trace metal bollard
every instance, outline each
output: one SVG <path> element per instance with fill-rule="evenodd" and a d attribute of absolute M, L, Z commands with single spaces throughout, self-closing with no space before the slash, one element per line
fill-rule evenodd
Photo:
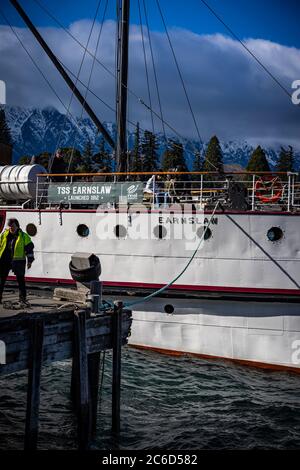
<path fill-rule="evenodd" d="M 87 304 L 90 309 L 92 313 L 96 314 L 100 312 L 100 308 L 102 303 L 102 282 L 100 281 L 91 281 L 90 284 L 90 290 L 87 296 Z"/>

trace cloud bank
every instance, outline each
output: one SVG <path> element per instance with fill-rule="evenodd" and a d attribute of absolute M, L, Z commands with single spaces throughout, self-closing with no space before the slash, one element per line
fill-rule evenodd
<path fill-rule="evenodd" d="M 291 144 L 300 149 L 300 106 L 295 106 L 290 99 L 262 69 L 237 41 L 223 35 L 199 35 L 183 29 L 171 29 L 172 41 L 196 118 L 202 139 L 206 140 L 215 133 L 223 140 L 246 140 L 254 144 L 270 145 Z M 0 79 L 7 83 L 7 104 L 25 107 L 40 107 L 53 106 L 65 113 L 63 107 L 34 66 L 9 27 L 0 26 Z M 164 119 L 184 137 L 197 137 L 196 131 L 165 34 L 152 31 L 153 48 Z M 300 50 L 261 39 L 246 39 L 245 44 L 292 94 L 292 82 L 300 78 Z M 40 28 L 41 33 L 58 57 L 73 73 L 77 74 L 84 50 L 60 28 Z M 140 27 L 132 25 L 130 35 L 130 58 L 129 87 L 148 104 L 148 96 Z M 70 99 L 70 91 L 29 31 L 24 28 L 16 28 L 17 33 L 68 108 Z M 91 89 L 114 108 L 115 99 L 115 80 L 96 62 L 91 81 Z M 107 67 L 114 72 L 116 26 L 112 20 L 104 23 L 97 57 Z M 134 122 L 139 121 L 142 127 L 151 129 L 150 113 L 133 95 L 129 94 L 128 107 L 129 119 Z M 91 21 L 83 20 L 70 25 L 69 30 L 81 43 L 86 43 L 91 26 Z M 102 121 L 114 121 L 115 114 L 89 93 L 88 100 Z M 146 41 L 152 104 L 159 115 L 159 108 L 149 50 L 149 45 Z M 88 82 L 93 59 L 87 54 L 79 77 L 84 83 Z M 97 23 L 88 49 L 94 52 L 100 25 Z M 74 98 L 70 108 L 73 114 L 80 115 L 81 110 Z M 155 118 L 155 130 L 160 133 L 162 128 L 159 120 Z M 84 94 L 84 89 L 78 86 Z"/>

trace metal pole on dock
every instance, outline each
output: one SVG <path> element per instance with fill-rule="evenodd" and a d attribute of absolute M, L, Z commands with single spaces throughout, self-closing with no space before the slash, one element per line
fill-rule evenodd
<path fill-rule="evenodd" d="M 73 376 L 73 386 L 75 389 L 76 400 L 75 404 L 78 422 L 78 446 L 80 450 L 84 450 L 88 449 L 91 435 L 91 419 L 90 398 L 89 387 L 88 362 L 86 328 L 86 311 L 80 311 L 74 313 L 74 352 L 73 359 L 76 372 L 77 372 L 76 377 Z"/>
<path fill-rule="evenodd" d="M 120 400 L 121 378 L 121 361 L 122 339 L 122 322 L 123 302 L 117 300 L 114 304 L 114 310 L 112 322 L 113 338 L 113 359 L 112 382 L 112 431 L 113 435 L 117 438 L 119 434 L 120 430 Z"/>
<path fill-rule="evenodd" d="M 30 327 L 30 334 L 31 338 L 30 342 L 29 361 L 28 379 L 27 398 L 26 420 L 25 429 L 25 444 L 24 446 L 25 450 L 37 450 L 39 415 L 40 393 L 40 385 L 43 355 L 44 323 L 44 321 L 40 319 L 32 319 Z"/>
<path fill-rule="evenodd" d="M 100 358 L 101 360 L 100 352 L 95 352 L 97 353 L 92 353 L 88 355 L 88 368 L 89 378 L 90 396 L 91 408 L 90 406 L 91 414 L 91 436 L 95 436 L 96 432 L 97 424 L 98 398 L 99 394 L 100 365 Z"/>

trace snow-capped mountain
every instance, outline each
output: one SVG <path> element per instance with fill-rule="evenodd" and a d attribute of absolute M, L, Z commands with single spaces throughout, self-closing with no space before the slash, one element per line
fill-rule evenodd
<path fill-rule="evenodd" d="M 52 107 L 48 107 L 43 109 L 14 107 L 6 106 L 5 110 L 8 124 L 11 130 L 14 146 L 13 162 L 17 163 L 20 157 L 25 155 L 30 156 L 38 154 L 45 151 L 52 152 L 59 147 L 75 147 L 82 151 L 88 140 L 93 144 L 96 153 L 100 139 L 100 135 L 97 132 L 96 128 L 89 118 L 80 119 L 76 117 L 76 121 L 72 118 L 61 113 L 56 109 Z M 235 165 L 243 168 L 246 166 L 254 147 L 246 141 L 223 141 L 221 145 L 225 165 Z M 186 138 L 183 142 L 186 160 L 189 168 L 192 169 L 193 164 L 194 152 L 197 148 L 197 142 Z M 275 166 L 279 149 L 265 148 L 266 154 L 271 167 Z M 115 125 L 109 122 L 103 124 L 114 138 L 115 133 Z M 160 152 L 165 149 L 165 143 L 162 135 L 157 135 Z M 300 152 L 295 155 L 295 164 L 298 169 L 300 166 Z M 133 145 L 134 136 L 131 132 L 128 137 L 129 148 Z"/>
<path fill-rule="evenodd" d="M 82 151 L 88 139 L 96 147 L 101 137 L 97 133 L 96 128 L 89 118 L 80 119 L 76 117 L 76 121 L 71 117 L 61 113 L 56 109 L 52 107 L 48 107 L 43 109 L 33 108 L 23 108 L 6 106 L 5 110 L 7 122 L 11 130 L 14 147 L 13 159 L 15 163 L 24 155 L 30 156 L 38 154 L 42 152 L 52 152 L 59 147 L 75 147 Z M 113 131 L 113 126 L 109 123 L 104 123 L 109 131 Z"/>

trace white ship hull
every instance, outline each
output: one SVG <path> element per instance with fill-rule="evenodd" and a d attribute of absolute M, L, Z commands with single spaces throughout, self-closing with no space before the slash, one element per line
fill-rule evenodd
<path fill-rule="evenodd" d="M 185 353 L 236 360 L 267 367 L 286 367 L 300 371 L 300 270 L 299 242 L 300 216 L 282 213 L 248 213 L 216 213 L 211 227 L 212 235 L 210 239 L 202 243 L 191 264 L 178 281 L 169 288 L 169 298 L 155 298 L 148 302 L 134 306 L 131 344 L 173 353 Z M 107 287 L 134 292 L 140 289 L 150 292 L 170 282 L 187 265 L 196 244 L 190 245 L 183 237 L 176 239 L 173 228 L 187 224 L 196 228 L 202 224 L 201 214 L 171 215 L 162 211 L 151 214 L 151 232 L 158 225 L 162 225 L 167 229 L 166 239 L 135 237 L 136 226 L 126 212 L 119 214 L 90 211 L 26 210 L 11 209 L 6 211 L 6 218 L 17 217 L 24 230 L 30 222 L 38 228 L 34 238 L 36 260 L 26 278 L 33 282 L 72 283 L 68 267 L 71 255 L 75 252 L 92 252 L 100 257 L 102 268 L 101 278 Z M 280 227 L 284 234 L 282 239 L 275 243 L 268 240 L 266 233 L 272 227 Z M 127 237 L 119 238 L 113 235 L 116 224 L 124 226 L 127 232 Z M 76 231 L 79 224 L 84 224 L 91 230 L 87 237 L 81 238 Z M 148 227 L 150 217 L 148 213 L 139 214 L 142 227 Z M 171 314 L 165 313 L 166 304 L 172 305 L 175 311 Z M 235 296 L 230 300 L 218 300 L 218 296 Z"/>
<path fill-rule="evenodd" d="M 300 305 L 276 302 L 261 302 L 229 300 L 211 300 L 199 299 L 195 300 L 163 299 L 152 300 L 150 305 L 137 306 L 134 312 L 134 325 L 130 339 L 130 344 L 143 348 L 151 349 L 175 355 L 187 353 L 206 358 L 219 358 L 233 360 L 250 365 L 267 368 L 282 369 L 288 368 L 300 372 L 299 366 L 300 360 Z M 164 309 L 165 303 L 174 305 L 174 314 L 165 314 Z"/>

